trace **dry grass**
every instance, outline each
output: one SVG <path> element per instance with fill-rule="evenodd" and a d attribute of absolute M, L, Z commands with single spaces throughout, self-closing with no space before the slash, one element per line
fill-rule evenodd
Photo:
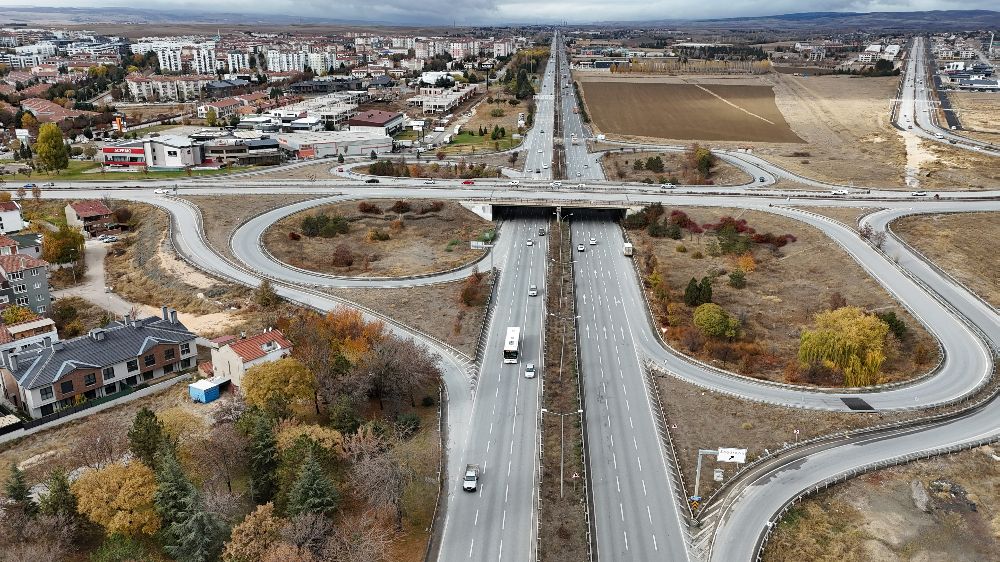
<path fill-rule="evenodd" d="M 968 288 L 995 306 L 1000 306 L 1000 266 L 995 249 L 995 242 L 1000 234 L 1000 213 L 974 213 L 919 215 L 904 217 L 892 223 L 893 230 L 905 240 L 923 253 L 936 264 L 953 275 Z"/>
<path fill-rule="evenodd" d="M 791 130 L 775 103 L 773 90 L 767 85 L 664 83 L 646 81 L 598 79 L 581 80 L 588 112 L 595 124 L 602 132 L 612 134 L 670 139 L 749 142 L 799 143 L 801 139 Z"/>
<path fill-rule="evenodd" d="M 229 239 L 236 228 L 246 220 L 262 212 L 314 198 L 314 196 L 300 195 L 256 195 L 252 197 L 238 196 L 187 196 L 183 198 L 196 205 L 200 210 L 202 215 L 206 239 L 215 251 L 232 259 L 233 255 L 229 246 Z"/>
<path fill-rule="evenodd" d="M 925 148 L 933 156 L 933 160 L 922 165 L 920 169 L 920 188 L 942 191 L 961 189 L 994 189 L 1000 181 L 1000 166 L 997 166 L 995 157 L 990 156 L 940 143 L 925 142 Z"/>
<path fill-rule="evenodd" d="M 786 366 L 796 363 L 801 330 L 811 327 L 814 314 L 827 309 L 831 294 L 839 292 L 849 304 L 868 310 L 892 310 L 906 323 L 910 333 L 901 344 L 891 337 L 882 374 L 884 382 L 906 380 L 923 373 L 936 363 L 937 346 L 928 332 L 912 317 L 843 250 L 818 230 L 797 221 L 763 212 L 715 208 L 682 208 L 697 224 L 714 223 L 725 214 L 744 219 L 759 233 L 792 234 L 798 239 L 779 250 L 771 250 L 769 246 L 755 245 L 756 271 L 746 274 L 747 284 L 742 290 L 729 287 L 727 274 L 736 268 L 730 256 L 711 257 L 709 247 L 715 236 L 704 235 L 677 241 L 666 238 L 652 238 L 644 231 L 633 231 L 640 264 L 647 253 L 654 252 L 677 306 L 680 330 L 668 330 L 672 346 L 679 351 L 749 376 L 784 381 Z M 746 360 L 742 357 L 724 358 L 710 350 L 708 345 L 694 345 L 689 341 L 681 342 L 679 331 L 692 326 L 690 309 L 683 305 L 683 291 L 689 280 L 718 274 L 713 283 L 713 301 L 743 321 L 741 341 L 762 346 L 754 360 Z M 914 354 L 918 346 L 926 356 L 921 364 L 915 364 Z M 682 245 L 686 252 L 676 251 Z"/>
<path fill-rule="evenodd" d="M 994 447 L 983 447 L 978 449 L 916 462 L 880 471 L 849 481 L 804 502 L 789 513 L 767 545 L 764 560 L 771 562 L 810 560 L 852 561 L 945 560 L 956 562 L 975 562 L 995 559 L 998 547 L 997 530 L 1000 520 L 1000 462 L 996 461 Z M 927 512 L 917 509 L 913 498 L 912 486 L 922 487 L 929 495 Z M 933 481 L 941 481 L 945 486 L 933 485 Z"/>
<path fill-rule="evenodd" d="M 377 205 L 386 212 L 382 215 L 360 214 L 357 202 L 347 202 L 324 206 L 291 215 L 277 222 L 265 231 L 263 241 L 268 250 L 280 261 L 309 270 L 348 276 L 392 277 L 424 274 L 447 270 L 467 264 L 482 256 L 484 251 L 470 249 L 469 241 L 478 239 L 483 232 L 491 228 L 492 224 L 455 202 L 444 202 L 441 211 L 418 214 L 421 207 L 431 205 L 432 201 L 408 200 L 414 211 L 399 216 L 388 211 L 395 201 L 374 200 L 367 202 Z M 301 236 L 300 240 L 290 240 L 289 233 L 300 233 L 303 218 L 321 214 L 344 217 L 350 221 L 350 232 L 330 238 Z M 356 256 L 354 266 L 336 267 L 333 258 L 334 250 L 343 244 Z M 369 234 L 374 230 L 390 235 L 390 240 L 371 240 Z M 402 217 L 402 228 L 394 221 Z"/>
<path fill-rule="evenodd" d="M 180 311 L 195 314 L 209 314 L 222 311 L 230 305 L 245 300 L 246 290 L 231 285 L 216 282 L 175 258 L 168 237 L 168 216 L 163 210 L 144 204 L 130 203 L 126 206 L 133 211 L 132 232 L 120 236 L 120 241 L 113 245 L 105 259 L 106 281 L 123 298 L 132 302 L 158 307 L 164 305 L 170 306 Z"/>
<path fill-rule="evenodd" d="M 963 128 L 962 135 L 970 136 L 988 142 L 1000 143 L 1000 96 L 991 93 L 973 92 L 948 92 L 948 97 L 954 108 L 958 110 L 958 116 Z"/>
<path fill-rule="evenodd" d="M 619 148 L 617 152 L 609 152 L 602 157 L 602 164 L 606 177 L 625 181 L 634 182 L 649 180 L 655 183 L 661 183 L 674 179 L 673 183 L 679 183 L 690 184 L 700 180 L 689 173 L 685 166 L 685 155 L 680 153 L 652 152 L 637 152 L 629 151 Z M 722 160 L 718 160 L 716 165 L 709 175 L 708 181 L 713 185 L 740 185 L 753 180 L 750 176 L 738 168 Z M 636 159 L 646 159 L 655 156 L 660 156 L 664 163 L 664 171 L 660 173 L 652 172 L 645 169 L 637 171 L 632 167 Z M 618 174 L 619 168 L 625 177 Z"/>

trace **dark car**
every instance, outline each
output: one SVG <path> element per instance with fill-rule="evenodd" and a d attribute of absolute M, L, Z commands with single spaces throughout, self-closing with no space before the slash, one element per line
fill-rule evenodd
<path fill-rule="evenodd" d="M 372 184 L 376 184 L 381 182 L 377 179 L 373 178 L 366 180 L 366 183 Z"/>

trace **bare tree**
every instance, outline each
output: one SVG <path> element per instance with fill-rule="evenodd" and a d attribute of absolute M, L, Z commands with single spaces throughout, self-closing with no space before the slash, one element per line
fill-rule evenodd
<path fill-rule="evenodd" d="M 288 521 L 282 530 L 282 536 L 285 542 L 301 550 L 305 550 L 320 558 L 327 538 L 333 530 L 333 523 L 329 518 L 321 514 L 310 512 L 303 512 Z"/>
<path fill-rule="evenodd" d="M 80 466 L 84 466 L 94 469 L 101 469 L 115 462 L 122 457 L 128 449 L 125 428 L 112 424 L 102 426 L 94 422 L 84 424 L 77 430 L 77 440 L 73 447 L 71 456 Z"/>
<path fill-rule="evenodd" d="M 223 483 L 230 494 L 232 494 L 232 481 L 234 474 L 244 466 L 246 458 L 247 441 L 245 436 L 232 425 L 227 423 L 214 426 L 209 434 L 191 447 L 191 451 L 197 465 L 208 474 L 216 477 Z"/>
<path fill-rule="evenodd" d="M 214 477 L 207 480 L 203 488 L 202 500 L 205 510 L 218 516 L 229 525 L 233 525 L 241 521 L 246 516 L 244 494 L 233 493 L 231 488 L 227 488 L 227 483 L 223 482 L 221 477 Z"/>
<path fill-rule="evenodd" d="M 394 538 L 393 534 L 372 510 L 364 513 L 346 517 L 339 525 L 327 541 L 324 551 L 324 559 L 334 562 L 387 562 L 391 559 L 389 549 Z"/>
<path fill-rule="evenodd" d="M 354 465 L 349 480 L 352 487 L 359 496 L 364 497 L 373 508 L 391 510 L 394 516 L 397 531 L 403 531 L 402 520 L 404 515 L 403 496 L 407 487 L 414 478 L 413 472 L 399 459 L 394 450 L 390 449 L 378 453 L 361 457 Z"/>
<path fill-rule="evenodd" d="M 398 413 L 403 399 L 409 395 L 412 404 L 413 391 L 431 384 L 439 379 L 441 375 L 437 357 L 431 353 L 426 346 L 416 343 L 413 339 L 390 335 L 375 344 L 355 370 L 356 377 L 367 382 L 369 391 L 379 400 L 380 408 L 385 410 L 385 402 L 389 404 L 388 418 L 394 418 Z"/>

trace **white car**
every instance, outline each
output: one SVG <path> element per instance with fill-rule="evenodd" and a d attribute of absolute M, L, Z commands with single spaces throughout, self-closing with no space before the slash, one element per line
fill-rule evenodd
<path fill-rule="evenodd" d="M 562 186 L 562 182 L 560 181 L 554 181 L 549 185 L 552 187 L 560 187 Z"/>
<path fill-rule="evenodd" d="M 576 185 L 578 186 L 576 187 L 581 188 L 585 188 L 586 186 L 586 184 L 582 183 L 580 183 Z"/>
<path fill-rule="evenodd" d="M 431 179 L 428 179 L 424 181 L 423 184 L 428 185 L 432 185 L 436 183 L 435 180 Z"/>
<path fill-rule="evenodd" d="M 583 252 L 585 251 L 585 247 L 583 244 L 579 244 L 577 248 L 578 253 L 579 252 Z"/>
<path fill-rule="evenodd" d="M 589 244 L 592 245 L 596 245 L 597 243 L 597 239 L 593 237 L 591 237 L 589 241 Z"/>
<path fill-rule="evenodd" d="M 163 188 L 159 188 L 154 190 L 154 194 L 168 194 L 169 192 L 168 190 Z"/>
<path fill-rule="evenodd" d="M 529 240 L 526 241 L 526 245 L 529 246 L 533 246 L 533 241 L 529 239 Z"/>
<path fill-rule="evenodd" d="M 527 363 L 525 370 L 524 377 L 527 378 L 535 378 L 536 374 L 535 367 L 533 363 Z"/>
<path fill-rule="evenodd" d="M 548 169 L 548 167 L 549 167 L 547 163 L 543 163 L 542 166 L 543 169 Z"/>
<path fill-rule="evenodd" d="M 536 151 L 540 154 L 543 153 L 543 149 L 538 149 L 538 151 Z"/>
<path fill-rule="evenodd" d="M 528 295 L 533 297 L 538 295 L 538 293 L 536 285 L 530 285 L 528 293 Z"/>
<path fill-rule="evenodd" d="M 910 193 L 911 196 L 918 197 L 926 196 L 927 194 L 926 192 L 922 191 L 914 191 Z"/>
<path fill-rule="evenodd" d="M 848 195 L 848 190 L 844 189 L 840 189 L 838 190 L 834 190 L 830 193 L 833 195 Z"/>
<path fill-rule="evenodd" d="M 663 189 L 673 189 L 676 187 L 671 183 L 662 183 L 664 184 L 660 184 L 660 188 Z"/>
<path fill-rule="evenodd" d="M 519 185 L 519 181 L 517 180 L 511 180 L 509 183 L 509 185 L 515 185 L 513 186 Z"/>

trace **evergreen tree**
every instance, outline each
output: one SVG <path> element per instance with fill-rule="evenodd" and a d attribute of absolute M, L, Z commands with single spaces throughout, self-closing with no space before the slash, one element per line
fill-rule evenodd
<path fill-rule="evenodd" d="M 37 506 L 30 496 L 30 489 L 25 481 L 24 474 L 16 465 L 12 463 L 10 473 L 5 484 L 5 492 L 8 499 L 17 507 L 23 510 L 26 514 L 34 516 L 37 512 Z"/>
<path fill-rule="evenodd" d="M 698 282 L 695 278 L 692 277 L 685 289 L 684 296 L 684 301 L 687 306 L 692 307 L 699 305 L 700 293 L 700 289 Z"/>
<path fill-rule="evenodd" d="M 277 443 L 272 422 L 263 412 L 256 410 L 248 413 L 249 420 L 247 433 L 250 441 L 249 448 L 249 459 L 250 495 L 255 503 L 260 504 L 270 501 L 274 495 L 276 488 L 276 471 L 278 466 Z"/>
<path fill-rule="evenodd" d="M 216 515 L 205 510 L 200 495 L 192 485 L 190 492 L 182 500 L 182 518 L 171 524 L 167 530 L 167 541 L 164 547 L 167 552 L 179 562 L 210 562 L 218 559 L 221 552 L 226 531 L 225 526 Z"/>
<path fill-rule="evenodd" d="M 151 468 L 155 468 L 156 455 L 164 441 L 165 436 L 162 423 L 157 418 L 154 412 L 144 407 L 137 412 L 132 425 L 128 432 L 129 446 L 130 450 L 135 457 Z"/>
<path fill-rule="evenodd" d="M 68 477 L 65 471 L 57 469 L 50 473 L 47 483 L 48 493 L 40 498 L 40 510 L 42 514 L 57 517 L 63 520 L 75 519 L 78 515 L 77 498 L 70 488 Z"/>
<path fill-rule="evenodd" d="M 36 143 L 36 149 L 38 156 L 38 161 L 44 169 L 54 171 L 64 169 L 68 167 L 68 154 L 66 145 L 63 138 L 62 132 L 56 124 L 52 123 L 46 123 L 41 126 Z"/>
<path fill-rule="evenodd" d="M 322 467 L 311 451 L 303 463 L 298 476 L 289 493 L 287 512 L 291 515 L 298 515 L 302 513 L 315 513 L 329 515 L 337 506 L 339 502 L 339 493 L 324 473 Z"/>
<path fill-rule="evenodd" d="M 157 488 L 154 497 L 154 504 L 157 512 L 163 521 L 163 525 L 169 535 L 172 525 L 183 521 L 186 516 L 187 500 L 196 491 L 194 487 L 184 474 L 173 452 L 168 447 L 162 447 L 157 456 L 157 468 L 156 472 Z"/>
<path fill-rule="evenodd" d="M 698 288 L 699 292 L 699 304 L 704 304 L 712 302 L 712 289 L 711 280 L 707 277 L 703 277 L 700 284 Z"/>

